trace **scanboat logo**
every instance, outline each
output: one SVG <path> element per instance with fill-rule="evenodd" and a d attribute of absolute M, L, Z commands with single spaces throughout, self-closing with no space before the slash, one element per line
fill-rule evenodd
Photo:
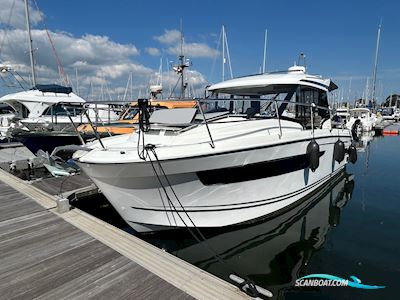
<path fill-rule="evenodd" d="M 381 289 L 386 287 L 384 286 L 370 285 L 362 284 L 360 279 L 354 276 L 350 276 L 350 280 L 341 278 L 333 275 L 325 274 L 312 274 L 300 278 L 296 280 L 295 285 L 297 287 L 320 286 L 341 287 L 345 286 L 362 289 Z"/>

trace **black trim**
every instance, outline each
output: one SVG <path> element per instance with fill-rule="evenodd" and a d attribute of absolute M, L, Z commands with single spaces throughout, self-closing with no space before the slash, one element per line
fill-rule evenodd
<path fill-rule="evenodd" d="M 231 206 L 236 205 L 255 204 L 250 206 L 240 207 L 227 208 L 213 209 L 188 209 L 189 206 L 185 206 L 185 210 L 179 209 L 174 210 L 172 209 L 157 209 L 151 208 L 137 207 L 131 206 L 132 209 L 147 211 L 164 212 L 177 213 L 175 212 L 181 213 L 185 212 L 189 213 L 196 212 L 208 212 L 227 211 L 245 209 L 268 205 L 274 203 L 279 202 L 298 195 L 304 192 L 308 191 L 318 185 L 322 182 L 329 179 L 334 177 L 343 170 L 345 165 L 334 172 L 322 178 L 314 183 L 295 192 L 290 193 L 276 197 L 267 199 L 248 202 L 242 203 L 228 204 Z M 219 207 L 225 205 L 216 205 Z M 269 201 L 273 199 L 275 201 Z M 259 203 L 263 201 L 265 203 Z M 136 222 L 130 221 L 134 223 Z"/>
<path fill-rule="evenodd" d="M 329 89 L 329 86 L 326 85 L 321 83 L 310 80 L 304 79 L 300 79 L 300 81 L 309 83 L 317 85 L 323 87 L 327 89 Z"/>
<path fill-rule="evenodd" d="M 249 164 L 241 166 L 201 171 L 196 173 L 199 179 L 203 185 L 228 184 L 254 180 L 282 175 L 285 174 L 308 168 L 310 163 L 308 154 L 304 154 L 300 155 L 287 157 L 269 161 Z M 324 151 L 319 153 L 320 158 L 324 153 Z"/>

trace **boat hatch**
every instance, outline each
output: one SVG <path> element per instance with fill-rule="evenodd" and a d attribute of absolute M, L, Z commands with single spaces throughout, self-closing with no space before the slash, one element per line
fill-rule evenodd
<path fill-rule="evenodd" d="M 173 125 L 180 124 L 190 124 L 194 119 L 197 111 L 196 108 L 178 108 L 176 109 L 169 109 L 155 110 L 151 116 L 150 119 L 150 123 L 161 124 Z"/>

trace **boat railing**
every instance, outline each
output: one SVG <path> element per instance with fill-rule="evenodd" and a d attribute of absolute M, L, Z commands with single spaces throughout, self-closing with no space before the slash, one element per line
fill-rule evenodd
<path fill-rule="evenodd" d="M 333 110 L 329 107 L 318 105 L 314 103 L 306 103 L 284 100 L 274 98 L 270 99 L 266 98 L 248 98 L 244 97 L 238 98 L 216 98 L 207 97 L 203 98 L 199 98 L 181 99 L 178 101 L 196 101 L 201 115 L 203 120 L 202 123 L 193 124 L 181 129 L 180 132 L 184 132 L 189 130 L 202 124 L 206 127 L 210 145 L 213 149 L 215 147 L 215 143 L 210 130 L 209 123 L 220 119 L 230 115 L 224 114 L 211 118 L 206 118 L 206 113 L 203 108 L 202 104 L 206 103 L 222 101 L 227 102 L 243 101 L 252 102 L 251 101 L 272 103 L 274 105 L 273 108 L 275 115 L 273 117 L 277 118 L 278 122 L 279 132 L 278 136 L 281 138 L 283 133 L 282 132 L 282 124 L 281 122 L 283 110 L 281 113 L 279 110 L 279 105 L 284 104 L 289 104 L 297 106 L 308 107 L 310 108 L 310 112 L 311 126 L 312 135 L 314 136 L 315 125 L 314 123 L 315 119 L 314 114 L 316 110 L 324 110 L 329 112 L 329 119 L 331 119 Z M 271 116 L 264 116 L 260 115 L 256 118 L 265 118 L 263 117 L 271 118 Z"/>
<path fill-rule="evenodd" d="M 317 110 L 324 110 L 329 112 L 329 118 L 331 119 L 333 110 L 329 107 L 318 105 L 314 103 L 306 103 L 284 100 L 274 98 L 270 99 L 266 98 L 248 98 L 244 97 L 240 98 L 209 98 L 193 98 L 179 99 L 179 101 L 197 101 L 198 110 L 202 117 L 202 122 L 195 124 L 188 124 L 185 128 L 181 128 L 178 132 L 183 132 L 203 124 L 205 125 L 209 139 L 210 146 L 215 149 L 215 143 L 208 123 L 221 119 L 231 114 L 225 114 L 211 118 L 206 118 L 206 113 L 203 108 L 203 104 L 206 103 L 221 101 L 232 102 L 243 101 L 252 102 L 252 101 L 268 103 L 272 104 L 271 110 L 275 114 L 272 116 L 264 116 L 260 115 L 256 118 L 276 118 L 278 121 L 279 134 L 278 132 L 279 139 L 283 135 L 281 118 L 282 119 L 282 114 L 284 110 L 280 111 L 280 105 L 287 104 L 310 108 L 309 115 L 305 115 L 305 117 L 310 118 L 312 135 L 314 136 L 315 126 L 314 122 L 316 117 L 314 115 Z M 97 124 L 99 120 L 97 113 L 95 125 L 92 121 L 87 112 L 89 107 L 87 104 L 84 113 L 93 131 L 96 138 L 99 142 L 103 149 L 106 149 L 97 130 Z M 81 134 L 75 125 L 73 126 L 81 141 L 83 140 Z M 95 112 L 98 107 L 95 102 Z M 72 117 L 70 119 L 71 123 L 73 123 Z"/>
<path fill-rule="evenodd" d="M 332 116 L 332 109 L 329 107 L 318 105 L 313 102 L 311 103 L 298 102 L 294 101 L 284 100 L 279 99 L 278 100 L 276 96 L 272 98 L 248 98 L 244 97 L 238 98 L 239 97 L 226 99 L 216 98 L 210 98 L 210 97 L 197 101 L 201 104 L 202 101 L 210 102 L 223 101 L 231 102 L 232 101 L 243 101 L 252 102 L 252 101 L 268 103 L 275 105 L 273 108 L 275 115 L 274 117 L 278 120 L 279 133 L 278 135 L 280 139 L 282 136 L 282 126 L 281 121 L 283 110 L 280 113 L 279 109 L 280 105 L 284 104 L 288 104 L 310 108 L 311 130 L 313 137 L 314 135 L 315 126 L 314 121 L 315 117 L 314 114 L 316 110 L 325 110 L 329 112 L 329 118 L 333 117 Z M 207 123 L 210 122 L 205 118 L 203 118 L 206 125 L 207 129 L 210 139 L 210 143 L 213 147 L 214 143 Z M 267 109 L 269 105 L 268 104 Z"/>

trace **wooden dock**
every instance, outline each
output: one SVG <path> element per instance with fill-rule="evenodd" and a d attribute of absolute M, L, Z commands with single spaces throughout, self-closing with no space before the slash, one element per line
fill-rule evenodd
<path fill-rule="evenodd" d="M 240 292 L 238 288 L 202 270 L 96 218 L 76 209 L 71 210 L 63 214 L 57 214 L 55 198 L 43 191 L 5 172 L 0 169 L 0 299 L 116 299 L 250 299 L 246 295 Z"/>

